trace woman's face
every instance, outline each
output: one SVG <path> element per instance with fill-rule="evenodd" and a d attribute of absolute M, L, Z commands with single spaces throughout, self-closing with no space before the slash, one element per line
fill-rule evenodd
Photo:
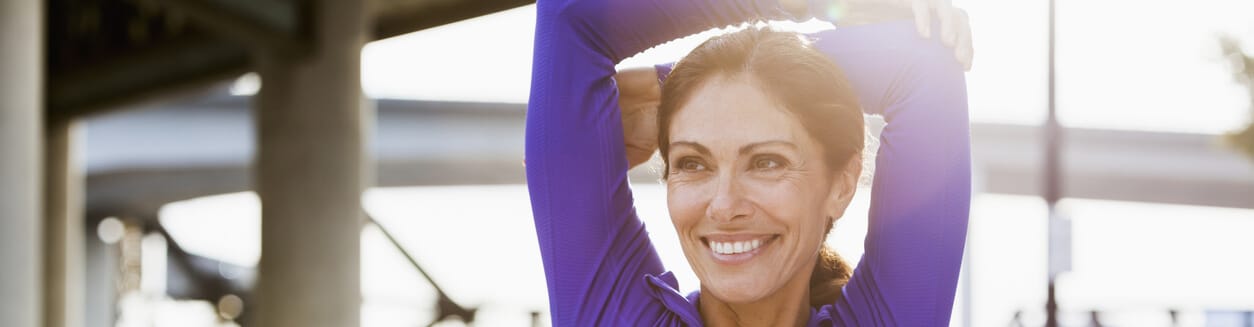
<path fill-rule="evenodd" d="M 669 211 L 687 259 L 702 283 L 702 288 L 723 302 L 750 303 L 781 291 L 785 285 L 799 285 L 804 293 L 825 234 L 829 216 L 838 217 L 843 208 L 835 181 L 824 159 L 821 147 L 806 131 L 798 118 L 776 103 L 745 78 L 715 76 L 700 87 L 674 115 L 670 124 L 667 183 Z"/>

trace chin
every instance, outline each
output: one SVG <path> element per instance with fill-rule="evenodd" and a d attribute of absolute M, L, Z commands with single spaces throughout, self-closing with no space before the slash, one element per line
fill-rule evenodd
<path fill-rule="evenodd" d="M 708 283 L 703 282 L 703 289 L 722 302 L 729 303 L 751 303 L 759 301 L 766 298 L 770 295 L 771 291 L 759 282 L 753 281 L 746 281 L 734 278 Z"/>

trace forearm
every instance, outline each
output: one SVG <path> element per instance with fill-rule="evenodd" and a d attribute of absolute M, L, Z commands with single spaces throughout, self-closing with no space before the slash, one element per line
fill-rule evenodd
<path fill-rule="evenodd" d="M 912 19 L 914 14 L 910 7 L 886 1 L 839 1 L 833 4 L 842 10 L 839 11 L 840 17 L 834 17 L 823 15 L 825 20 L 832 21 L 837 27 L 863 25 L 886 22 L 898 20 L 905 20 Z"/>
<path fill-rule="evenodd" d="M 568 19 L 583 33 L 587 34 L 594 47 L 614 63 L 659 44 L 709 29 L 759 20 L 781 20 L 807 18 L 806 12 L 795 5 L 786 9 L 783 2 L 792 3 L 798 0 L 609 0 L 605 1 L 568 1 L 564 6 L 562 15 Z"/>

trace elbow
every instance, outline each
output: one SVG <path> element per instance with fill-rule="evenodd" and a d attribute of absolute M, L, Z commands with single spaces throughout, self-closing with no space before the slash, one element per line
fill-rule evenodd
<path fill-rule="evenodd" d="M 587 28 L 590 22 L 594 22 L 598 19 L 597 15 L 600 10 L 596 7 L 599 3 L 595 1 L 567 1 L 560 4 L 554 9 L 552 19 L 559 23 L 575 29 L 580 30 Z"/>

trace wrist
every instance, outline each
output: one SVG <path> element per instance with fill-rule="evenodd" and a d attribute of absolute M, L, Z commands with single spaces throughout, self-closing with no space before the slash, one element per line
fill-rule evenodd
<path fill-rule="evenodd" d="M 781 8 L 792 16 L 794 20 L 798 20 L 798 21 L 806 19 L 811 16 L 811 11 L 810 4 L 811 0 L 779 0 Z"/>
<path fill-rule="evenodd" d="M 654 65 L 655 72 L 659 87 L 663 84 L 670 73 L 673 69 L 675 62 L 659 64 Z"/>
<path fill-rule="evenodd" d="M 832 22 L 839 26 L 850 26 L 885 22 L 899 20 L 906 20 L 913 19 L 913 12 L 910 7 L 897 4 L 888 3 L 880 1 L 870 1 L 838 0 L 829 11 L 832 17 Z"/>
<path fill-rule="evenodd" d="M 808 0 L 809 13 L 812 17 L 820 20 L 834 23 L 838 20 L 840 11 L 844 6 L 845 1 L 839 0 Z"/>

